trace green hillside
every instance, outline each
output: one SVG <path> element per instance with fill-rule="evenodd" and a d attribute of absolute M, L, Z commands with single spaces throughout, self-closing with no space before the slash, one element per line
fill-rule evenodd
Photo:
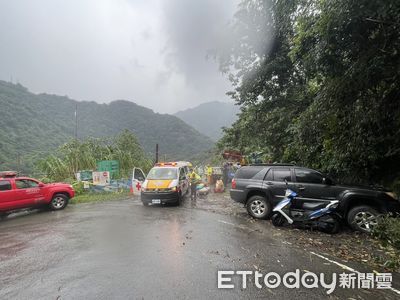
<path fill-rule="evenodd" d="M 192 108 L 178 112 L 174 115 L 181 119 L 192 126 L 197 130 L 203 134 L 210 137 L 215 141 L 219 140 L 222 136 L 222 127 L 230 127 L 237 119 L 237 115 L 239 112 L 239 107 L 231 103 L 214 101 L 212 102 L 204 103 Z"/>
<path fill-rule="evenodd" d="M 78 138 L 114 136 L 123 130 L 128 129 L 135 133 L 147 153 L 154 155 L 156 142 L 159 144 L 161 155 L 167 154 L 167 159 L 188 159 L 212 147 L 212 141 L 176 117 L 166 114 L 160 114 L 131 102 L 120 100 L 105 104 L 99 104 L 95 102 L 78 102 L 61 96 L 42 94 L 33 94 L 21 85 L 0 81 L 0 127 L 0 169 L 15 169 L 19 167 L 26 172 L 31 170 L 33 161 L 52 151 L 58 146 L 74 136 L 75 126 L 75 108 L 78 103 Z"/>

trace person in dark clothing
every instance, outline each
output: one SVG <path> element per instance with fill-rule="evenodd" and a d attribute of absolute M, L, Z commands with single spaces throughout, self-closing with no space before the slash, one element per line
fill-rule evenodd
<path fill-rule="evenodd" d="M 224 186 L 228 186 L 227 185 L 229 178 L 229 168 L 228 163 L 224 163 L 223 168 L 223 180 Z"/>

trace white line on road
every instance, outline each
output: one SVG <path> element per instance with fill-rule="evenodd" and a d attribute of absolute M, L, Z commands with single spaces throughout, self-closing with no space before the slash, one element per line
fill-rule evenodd
<path fill-rule="evenodd" d="M 218 222 L 230 225 L 235 226 L 237 226 L 235 224 L 228 222 L 220 220 L 218 220 Z"/>
<path fill-rule="evenodd" d="M 331 263 L 335 264 L 343 269 L 348 270 L 348 271 L 360 274 L 362 273 L 358 271 L 341 263 L 335 261 L 325 257 L 321 255 L 311 251 L 310 253 L 314 255 Z M 392 287 L 389 288 L 389 289 L 396 293 L 400 295 L 400 291 Z"/>

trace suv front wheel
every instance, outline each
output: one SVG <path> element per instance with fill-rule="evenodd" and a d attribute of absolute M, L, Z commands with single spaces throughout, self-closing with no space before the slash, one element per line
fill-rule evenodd
<path fill-rule="evenodd" d="M 264 197 L 259 195 L 255 195 L 255 196 L 250 197 L 246 205 L 248 213 L 253 217 L 257 219 L 265 219 L 269 217 L 271 213 L 272 209 L 272 207 L 269 201 Z"/>
<path fill-rule="evenodd" d="M 374 228 L 377 225 L 379 216 L 380 214 L 373 208 L 369 206 L 356 206 L 351 209 L 348 213 L 347 217 L 347 221 L 350 227 L 354 230 L 369 233 L 371 233 Z"/>

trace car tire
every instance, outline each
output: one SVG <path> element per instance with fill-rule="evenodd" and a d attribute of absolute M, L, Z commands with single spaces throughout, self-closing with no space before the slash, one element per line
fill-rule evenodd
<path fill-rule="evenodd" d="M 353 230 L 367 233 L 371 233 L 373 229 L 377 224 L 380 213 L 375 209 L 369 206 L 357 206 L 350 209 L 347 215 L 347 223 Z"/>
<path fill-rule="evenodd" d="M 65 208 L 68 204 L 69 199 L 66 195 L 62 194 L 55 194 L 49 204 L 49 208 L 52 210 L 56 211 L 57 210 L 61 210 Z"/>
<path fill-rule="evenodd" d="M 8 213 L 1 212 L 0 215 L 0 220 L 3 220 L 7 218 L 8 214 Z"/>
<path fill-rule="evenodd" d="M 272 206 L 268 200 L 264 197 L 260 195 L 256 195 L 251 197 L 250 197 L 246 205 L 247 210 L 250 216 L 257 219 L 266 219 L 271 216 L 270 215 L 272 210 Z"/>

